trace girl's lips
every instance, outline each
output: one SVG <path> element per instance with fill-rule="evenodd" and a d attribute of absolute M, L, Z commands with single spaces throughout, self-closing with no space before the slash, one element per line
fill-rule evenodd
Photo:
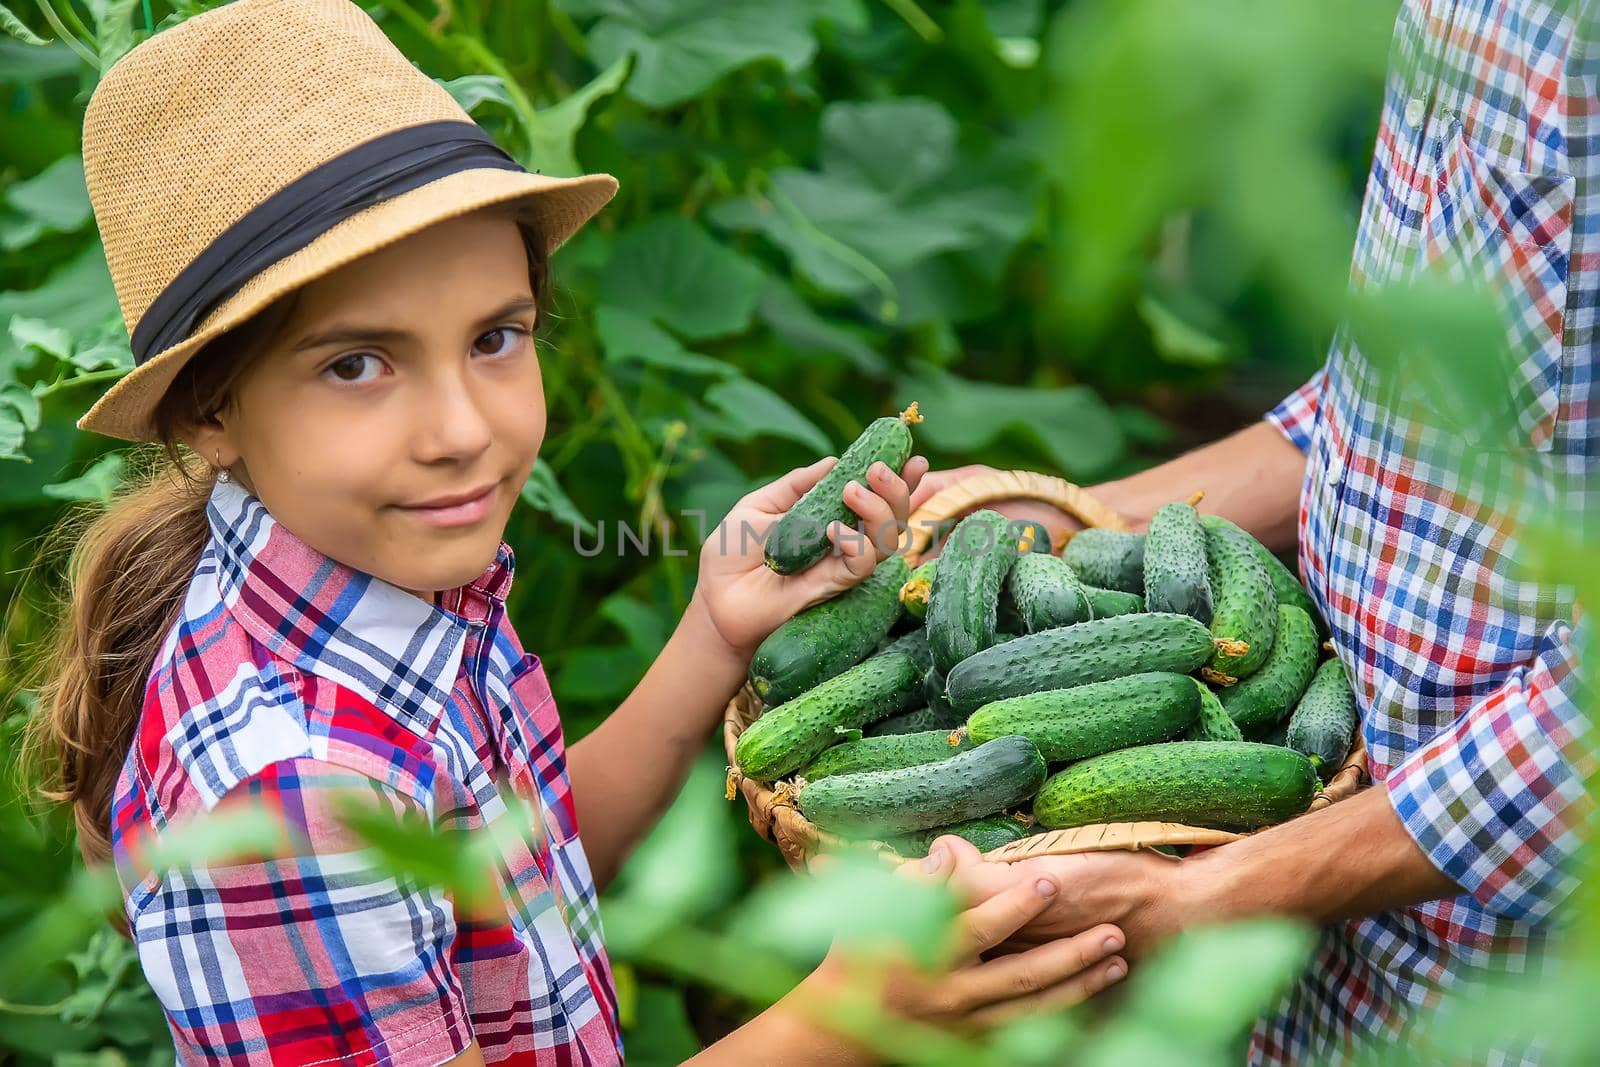
<path fill-rule="evenodd" d="M 481 522 L 488 516 L 493 506 L 500 483 L 496 482 L 474 496 L 452 498 L 443 502 L 418 505 L 401 506 L 400 510 L 429 525 L 444 528 L 468 526 Z"/>

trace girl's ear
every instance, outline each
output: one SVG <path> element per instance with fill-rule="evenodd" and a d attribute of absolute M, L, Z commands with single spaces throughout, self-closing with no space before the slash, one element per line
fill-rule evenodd
<path fill-rule="evenodd" d="M 183 443 L 214 468 L 220 470 L 232 467 L 240 458 L 240 453 L 234 443 L 227 427 L 220 416 L 213 416 L 195 425 L 183 428 L 178 434 Z"/>

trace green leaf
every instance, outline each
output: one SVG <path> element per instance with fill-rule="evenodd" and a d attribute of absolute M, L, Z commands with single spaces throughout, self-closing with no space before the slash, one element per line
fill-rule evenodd
<path fill-rule="evenodd" d="M 96 45 L 102 71 L 107 69 L 133 47 L 133 12 L 141 0 L 87 0 L 94 22 Z"/>
<path fill-rule="evenodd" d="M 0 246 L 10 250 L 26 247 L 43 234 L 53 232 L 76 232 L 92 219 L 92 210 L 85 184 L 81 156 L 63 156 L 35 176 L 15 183 L 5 191 L 6 203 L 17 213 L 15 217 L 7 217 L 0 233 Z"/>
<path fill-rule="evenodd" d="M 23 349 L 34 349 L 61 361 L 69 361 L 73 346 L 70 333 L 66 330 L 39 319 L 19 316 L 11 320 L 9 331 L 12 340 Z"/>
<path fill-rule="evenodd" d="M 658 215 L 624 232 L 616 239 L 597 286 L 600 301 L 657 321 L 691 341 L 738 334 L 748 328 L 764 283 L 761 269 L 718 241 L 698 225 L 678 215 Z"/>
<path fill-rule="evenodd" d="M 28 45 L 39 46 L 45 46 L 51 43 L 36 34 L 11 11 L 7 6 L 0 4 L 0 31 Z"/>
<path fill-rule="evenodd" d="M 581 513 L 561 487 L 553 471 L 545 460 L 540 458 L 535 460 L 528 479 L 520 491 L 521 500 L 536 510 L 549 515 L 564 526 L 574 526 L 592 537 L 596 531 L 595 525 Z"/>
<path fill-rule="evenodd" d="M 589 112 L 596 102 L 616 92 L 627 77 L 629 60 L 625 55 L 618 57 L 587 84 L 565 96 L 552 106 L 536 113 L 533 128 L 527 131 L 529 142 L 529 165 L 545 175 L 560 176 L 575 176 L 583 172 L 574 154 L 574 140 L 587 121 Z"/>
<path fill-rule="evenodd" d="M 27 434 L 38 428 L 40 417 L 40 403 L 29 389 L 16 382 L 0 383 L 0 459 L 27 459 L 21 450 Z"/>
<path fill-rule="evenodd" d="M 686 1011 L 685 989 L 651 983 L 642 985 L 638 989 L 632 1025 L 625 1030 L 624 1040 L 630 1050 L 629 1063 L 635 1067 L 676 1067 L 700 1052 L 702 1047 Z"/>
<path fill-rule="evenodd" d="M 1147 294 L 1139 300 L 1137 307 L 1140 316 L 1150 328 L 1157 351 L 1171 363 L 1206 368 L 1221 366 L 1228 362 L 1231 355 L 1228 344 L 1193 323 L 1153 294 Z"/>
<path fill-rule="evenodd" d="M 498 75 L 484 74 L 471 74 L 447 80 L 435 79 L 466 112 L 472 114 L 485 103 L 495 103 L 515 113 L 515 106 L 502 78 Z"/>
<path fill-rule="evenodd" d="M 18 315 L 44 320 L 73 334 L 101 328 L 108 318 L 121 315 L 102 246 L 95 240 L 73 259 L 50 275 L 44 284 L 29 289 L 0 292 L 0 321 L 7 321 Z"/>
<path fill-rule="evenodd" d="M 54 499 L 74 501 L 85 500 L 108 501 L 120 484 L 126 465 L 125 456 L 121 453 L 111 453 L 101 457 L 87 470 L 76 478 L 43 486 L 41 492 L 46 496 Z"/>
<path fill-rule="evenodd" d="M 822 317 L 786 283 L 778 279 L 771 279 L 762 293 L 758 306 L 758 315 L 781 340 L 802 352 L 819 351 L 843 355 L 860 371 L 876 378 L 886 377 L 889 372 L 889 365 L 883 356 L 851 329 Z"/>
<path fill-rule="evenodd" d="M 589 6 L 605 13 L 588 34 L 592 54 L 598 64 L 609 66 L 630 53 L 636 60 L 626 87 L 627 95 L 651 108 L 675 106 L 703 92 L 724 75 L 759 60 L 774 60 L 790 71 L 798 71 L 810 62 L 817 44 L 811 30 L 812 15 L 799 5 L 770 3 L 765 0 L 602 0 Z"/>
<path fill-rule="evenodd" d="M 739 375 L 737 368 L 723 361 L 689 351 L 669 333 L 651 320 L 626 309 L 606 304 L 596 309 L 596 331 L 608 362 L 638 362 L 666 370 L 699 376 L 728 377 Z"/>
<path fill-rule="evenodd" d="M 704 395 L 705 403 L 722 414 L 723 420 L 712 432 L 738 440 L 747 440 L 762 436 L 778 437 L 798 442 L 819 456 L 832 452 L 831 442 L 818 427 L 775 392 L 749 379 L 736 378 L 712 385 Z"/>

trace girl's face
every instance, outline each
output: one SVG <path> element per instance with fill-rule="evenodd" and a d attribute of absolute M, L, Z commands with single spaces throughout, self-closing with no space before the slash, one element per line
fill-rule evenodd
<path fill-rule="evenodd" d="M 513 505 L 538 453 L 546 423 L 541 375 L 532 336 L 535 308 L 525 247 L 514 223 L 502 216 L 475 214 L 433 226 L 304 287 L 274 343 L 239 380 L 226 411 L 191 436 L 194 449 L 207 460 L 227 466 L 288 530 L 327 556 L 407 590 L 425 594 L 471 582 L 491 564 Z"/>

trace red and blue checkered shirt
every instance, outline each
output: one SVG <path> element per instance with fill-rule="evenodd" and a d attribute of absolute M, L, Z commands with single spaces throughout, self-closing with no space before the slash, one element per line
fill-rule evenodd
<path fill-rule="evenodd" d="M 1600 326 L 1600 54 L 1590 2 L 1564 5 L 1506 0 L 1406 0 L 1398 16 L 1392 66 L 1354 254 L 1352 277 L 1356 289 L 1405 281 L 1428 269 L 1493 286 L 1508 326 L 1505 389 L 1517 435 L 1509 442 L 1462 422 L 1426 391 L 1369 362 L 1346 330 L 1336 337 L 1325 368 L 1268 416 L 1310 459 L 1300 503 L 1300 565 L 1360 700 L 1371 771 L 1420 849 L 1465 891 L 1463 895 L 1330 927 L 1306 976 L 1252 1037 L 1254 1062 L 1297 1063 L 1338 1059 L 1362 1043 L 1402 1047 L 1442 993 L 1468 989 L 1490 972 L 1537 973 L 1546 970 L 1575 873 L 1570 862 L 1593 823 L 1582 780 L 1593 765 L 1574 652 L 1572 590 L 1533 580 L 1522 569 L 1526 525 L 1559 509 L 1581 514 L 1600 444 L 1594 393 Z M 1538 1062 L 1538 1042 L 1507 1039 L 1492 1062 Z"/>
<path fill-rule="evenodd" d="M 523 651 L 503 610 L 513 561 L 504 546 L 483 577 L 430 603 L 325 558 L 277 524 L 257 500 L 236 485 L 220 484 L 208 505 L 211 533 L 181 611 L 149 678 L 141 719 L 113 801 L 113 847 L 125 890 L 125 914 L 145 974 L 165 1009 L 179 1057 L 185 1063 L 434 1065 L 478 1041 L 487 1063 L 594 1065 L 620 1063 L 621 1045 L 611 971 L 602 945 L 596 891 L 578 834 L 557 711 L 539 659 Z M 498 901 L 469 911 L 446 892 L 388 873 L 347 827 L 340 804 L 351 792 L 442 831 L 471 831 L 537 812 L 508 833 L 493 833 Z M 139 875 L 140 856 L 157 837 L 202 813 L 236 803 L 279 814 L 297 845 L 288 856 Z"/>

